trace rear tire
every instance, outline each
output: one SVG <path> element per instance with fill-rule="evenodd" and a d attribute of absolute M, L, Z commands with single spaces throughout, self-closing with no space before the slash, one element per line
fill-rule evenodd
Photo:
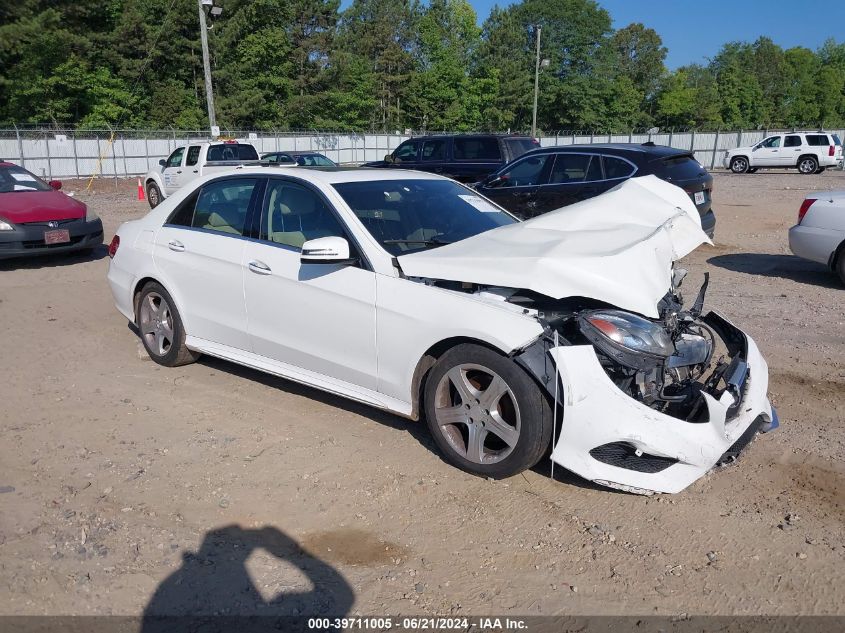
<path fill-rule="evenodd" d="M 814 156 L 803 156 L 798 159 L 797 167 L 800 174 L 807 175 L 815 174 L 817 169 L 819 168 L 818 161 Z"/>
<path fill-rule="evenodd" d="M 845 243 L 839 247 L 839 254 L 835 265 L 835 269 L 843 285 L 845 285 Z"/>
<path fill-rule="evenodd" d="M 743 156 L 738 156 L 731 159 L 730 164 L 730 168 L 733 173 L 739 174 L 748 173 L 750 166 L 747 158 Z"/>
<path fill-rule="evenodd" d="M 467 472 L 484 477 L 501 478 L 513 476 L 535 465 L 549 446 L 553 423 L 552 408 L 544 393 L 525 371 L 511 360 L 487 348 L 472 344 L 461 344 L 447 351 L 435 364 L 427 377 L 423 396 L 427 424 L 446 461 Z"/>
<path fill-rule="evenodd" d="M 150 207 L 154 208 L 159 205 L 162 200 L 162 196 L 159 189 L 155 183 L 152 182 L 147 185 L 147 199 Z"/>
<path fill-rule="evenodd" d="M 163 366 L 174 367 L 191 363 L 197 360 L 201 354 L 188 349 L 185 345 L 185 331 L 174 301 L 164 287 L 155 282 L 150 282 L 141 290 L 136 309 L 136 322 L 142 342 L 148 354 L 153 361 Z"/>

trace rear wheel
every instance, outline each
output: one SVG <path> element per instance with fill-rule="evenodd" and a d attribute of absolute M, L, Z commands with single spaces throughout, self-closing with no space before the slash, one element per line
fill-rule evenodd
<path fill-rule="evenodd" d="M 738 156 L 731 159 L 730 164 L 730 168 L 733 173 L 739 174 L 748 172 L 749 168 L 749 164 L 748 159 L 742 156 Z"/>
<path fill-rule="evenodd" d="M 800 173 L 806 175 L 813 175 L 819 167 L 817 159 L 813 156 L 804 156 L 799 159 L 797 166 Z"/>
<path fill-rule="evenodd" d="M 155 208 L 161 202 L 162 198 L 161 193 L 159 189 L 155 183 L 152 182 L 147 185 L 147 199 L 149 204 L 151 208 Z"/>
<path fill-rule="evenodd" d="M 477 475 L 496 478 L 509 477 L 530 468 L 538 462 L 549 445 L 553 421 L 550 403 L 535 382 L 514 362 L 489 349 L 474 344 L 463 344 L 450 349 L 435 364 L 426 381 L 424 401 L 427 424 L 446 460 L 461 469 Z"/>
<path fill-rule="evenodd" d="M 174 367 L 194 362 L 201 355 L 185 347 L 185 332 L 176 306 L 168 292 L 159 283 L 151 282 L 144 287 L 139 297 L 137 308 L 137 324 L 143 345 L 152 360 L 159 364 L 170 367 Z"/>

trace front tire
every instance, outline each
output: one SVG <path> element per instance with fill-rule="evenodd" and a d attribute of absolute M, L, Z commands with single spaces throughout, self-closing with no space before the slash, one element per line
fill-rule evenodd
<path fill-rule="evenodd" d="M 743 156 L 738 156 L 731 159 L 730 164 L 730 168 L 732 172 L 738 174 L 742 174 L 748 172 L 750 166 L 747 158 Z"/>
<path fill-rule="evenodd" d="M 157 282 L 149 282 L 141 291 L 137 305 L 136 316 L 137 325 L 142 342 L 150 358 L 158 364 L 169 367 L 181 366 L 196 361 L 200 354 L 185 347 L 185 332 L 180 316 L 173 300 L 167 291 Z"/>
<path fill-rule="evenodd" d="M 162 200 L 162 196 L 160 191 L 158 187 L 154 182 L 150 182 L 147 187 L 147 199 L 149 204 L 152 209 L 159 205 Z"/>
<path fill-rule="evenodd" d="M 819 168 L 818 161 L 814 156 L 804 156 L 799 159 L 797 166 L 799 172 L 804 175 L 810 175 L 815 174 L 817 169 Z"/>
<path fill-rule="evenodd" d="M 427 377 L 423 396 L 427 423 L 435 441 L 447 461 L 460 469 L 476 475 L 498 479 L 513 476 L 535 465 L 549 446 L 553 423 L 552 408 L 546 396 L 526 372 L 511 360 L 487 348 L 472 344 L 461 344 L 447 351 L 436 363 Z"/>

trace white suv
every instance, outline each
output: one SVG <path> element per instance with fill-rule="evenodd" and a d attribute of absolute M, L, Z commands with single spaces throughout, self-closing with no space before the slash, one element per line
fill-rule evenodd
<path fill-rule="evenodd" d="M 837 166 L 843 158 L 842 143 L 836 134 L 820 132 L 794 132 L 771 135 L 753 146 L 737 148 L 725 151 L 723 165 L 735 173 L 754 173 L 759 168 L 797 168 L 800 173 L 807 174 L 821 173 L 828 167 Z"/>

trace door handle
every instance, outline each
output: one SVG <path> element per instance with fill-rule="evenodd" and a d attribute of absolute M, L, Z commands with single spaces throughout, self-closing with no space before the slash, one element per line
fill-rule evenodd
<path fill-rule="evenodd" d="M 248 263 L 248 269 L 257 274 L 268 275 L 272 273 L 271 268 L 264 263 L 258 260 L 253 260 Z"/>
<path fill-rule="evenodd" d="M 182 170 L 176 170 L 178 171 L 175 173 L 180 174 L 182 173 Z"/>
<path fill-rule="evenodd" d="M 192 171 L 194 172 L 192 173 L 198 173 L 198 170 L 196 169 Z"/>
<path fill-rule="evenodd" d="M 169 249 L 176 252 L 184 252 L 185 248 L 184 244 L 177 240 L 170 240 L 168 244 Z"/>

